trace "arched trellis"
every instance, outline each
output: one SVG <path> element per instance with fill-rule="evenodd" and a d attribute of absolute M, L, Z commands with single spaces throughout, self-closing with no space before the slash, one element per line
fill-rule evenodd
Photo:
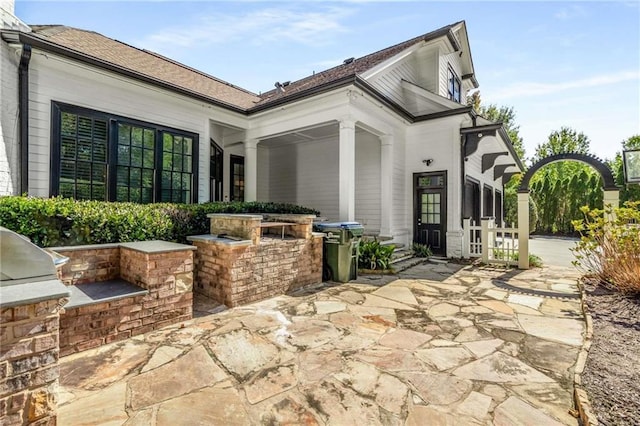
<path fill-rule="evenodd" d="M 603 180 L 604 198 L 603 196 L 604 205 L 610 205 L 613 207 L 619 207 L 619 188 L 616 186 L 613 174 L 609 167 L 601 160 L 594 156 L 578 153 L 561 153 L 544 158 L 537 162 L 529 168 L 523 177 L 520 185 L 518 189 L 518 250 L 519 254 L 518 267 L 521 269 L 529 269 L 529 184 L 532 177 L 539 169 L 549 164 L 561 161 L 575 161 L 587 164 L 594 168 L 601 176 Z M 614 220 L 610 216 L 607 220 Z"/>

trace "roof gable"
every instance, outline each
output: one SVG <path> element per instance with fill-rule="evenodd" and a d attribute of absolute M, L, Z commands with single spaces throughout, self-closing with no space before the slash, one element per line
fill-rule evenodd
<path fill-rule="evenodd" d="M 453 28 L 464 21 L 461 21 L 441 28 L 356 59 L 346 61 L 341 65 L 329 69 L 290 83 L 281 89 L 274 89 L 261 95 L 262 100 L 257 105 L 261 105 L 285 98 L 294 94 L 352 76 L 360 75 L 389 60 L 395 56 L 416 45 L 423 42 L 433 40 L 440 37 L 448 37 L 452 44 L 458 45 L 457 41 L 451 32 Z"/>

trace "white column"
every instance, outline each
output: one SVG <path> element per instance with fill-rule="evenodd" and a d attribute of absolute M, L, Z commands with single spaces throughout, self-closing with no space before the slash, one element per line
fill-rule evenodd
<path fill-rule="evenodd" d="M 517 193 L 518 203 L 517 205 L 518 209 L 518 252 L 519 256 L 518 265 L 519 269 L 529 269 L 529 197 L 529 193 Z"/>
<path fill-rule="evenodd" d="M 471 252 L 470 247 L 471 240 L 470 235 L 471 231 L 470 228 L 470 222 L 471 222 L 470 218 L 463 218 L 462 241 L 462 245 L 461 256 L 467 260 L 470 256 Z"/>
<path fill-rule="evenodd" d="M 355 121 L 346 119 L 340 121 L 339 138 L 339 220 L 344 221 L 353 221 L 355 217 Z"/>
<path fill-rule="evenodd" d="M 481 220 L 481 259 L 482 263 L 487 264 L 489 263 L 489 249 L 493 247 L 489 240 L 489 219 L 484 217 Z"/>
<path fill-rule="evenodd" d="M 603 204 L 605 211 L 605 218 L 609 223 L 615 222 L 616 218 L 616 214 L 615 209 L 619 207 L 619 190 L 604 190 L 603 200 Z M 608 209 L 612 210 L 609 214 Z"/>
<path fill-rule="evenodd" d="M 392 226 L 393 187 L 394 143 L 394 138 L 392 134 L 388 134 L 380 137 L 381 143 L 381 219 L 380 236 L 393 237 Z"/>
<path fill-rule="evenodd" d="M 257 149 L 258 139 L 249 139 L 244 142 L 244 201 L 257 201 Z"/>

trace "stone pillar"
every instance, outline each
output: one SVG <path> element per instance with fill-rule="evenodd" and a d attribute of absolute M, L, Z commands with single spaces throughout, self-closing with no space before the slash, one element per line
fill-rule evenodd
<path fill-rule="evenodd" d="M 0 312 L 1 325 L 0 342 L 0 424 L 13 425 L 40 424 L 45 425 L 56 424 L 57 404 L 57 389 L 59 373 L 58 363 L 59 343 L 59 309 L 68 299 L 57 299 L 6 306 L 8 301 L 4 299 Z M 64 286 L 58 282 L 60 287 L 68 294 Z M 36 287 L 35 283 L 30 285 Z"/>
<path fill-rule="evenodd" d="M 519 269 L 529 269 L 529 191 L 525 192 L 520 192 L 517 194 L 518 200 L 518 250 L 519 255 L 518 266 Z"/>
<path fill-rule="evenodd" d="M 381 144 L 381 219 L 380 236 L 393 237 L 392 226 L 393 187 L 394 143 L 394 137 L 390 134 L 380 136 Z"/>
<path fill-rule="evenodd" d="M 249 139 L 244 142 L 244 151 L 245 155 L 244 162 L 244 174 L 245 172 L 244 180 L 245 184 L 244 191 L 244 201 L 257 201 L 257 149 L 258 139 Z"/>
<path fill-rule="evenodd" d="M 610 223 L 615 222 L 616 216 L 615 209 L 619 207 L 619 190 L 615 189 L 613 190 L 604 190 L 603 203 L 605 210 L 605 220 Z M 612 212 L 608 213 L 607 210 L 610 206 Z"/>
<path fill-rule="evenodd" d="M 339 220 L 344 221 L 353 221 L 355 217 L 355 121 L 346 119 L 340 121 L 339 126 Z"/>

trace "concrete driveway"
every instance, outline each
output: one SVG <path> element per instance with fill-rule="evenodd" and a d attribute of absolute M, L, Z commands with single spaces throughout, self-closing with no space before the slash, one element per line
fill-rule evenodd
<path fill-rule="evenodd" d="M 530 252 L 538 256 L 542 259 L 544 265 L 560 266 L 570 268 L 574 268 L 572 264 L 575 258 L 570 249 L 574 247 L 578 239 L 569 237 L 537 236 L 530 236 Z"/>
<path fill-rule="evenodd" d="M 404 425 L 547 425 L 578 424 L 567 412 L 572 408 L 572 370 L 582 343 L 584 327 L 576 285 L 577 273 L 552 267 L 521 272 L 447 264 L 418 265 L 387 285 L 376 285 L 377 278 L 362 277 L 359 283 L 329 285 L 303 294 L 280 297 L 198 318 L 189 322 L 63 358 L 61 364 L 58 423 L 62 425 L 247 425 L 251 424 Z"/>

